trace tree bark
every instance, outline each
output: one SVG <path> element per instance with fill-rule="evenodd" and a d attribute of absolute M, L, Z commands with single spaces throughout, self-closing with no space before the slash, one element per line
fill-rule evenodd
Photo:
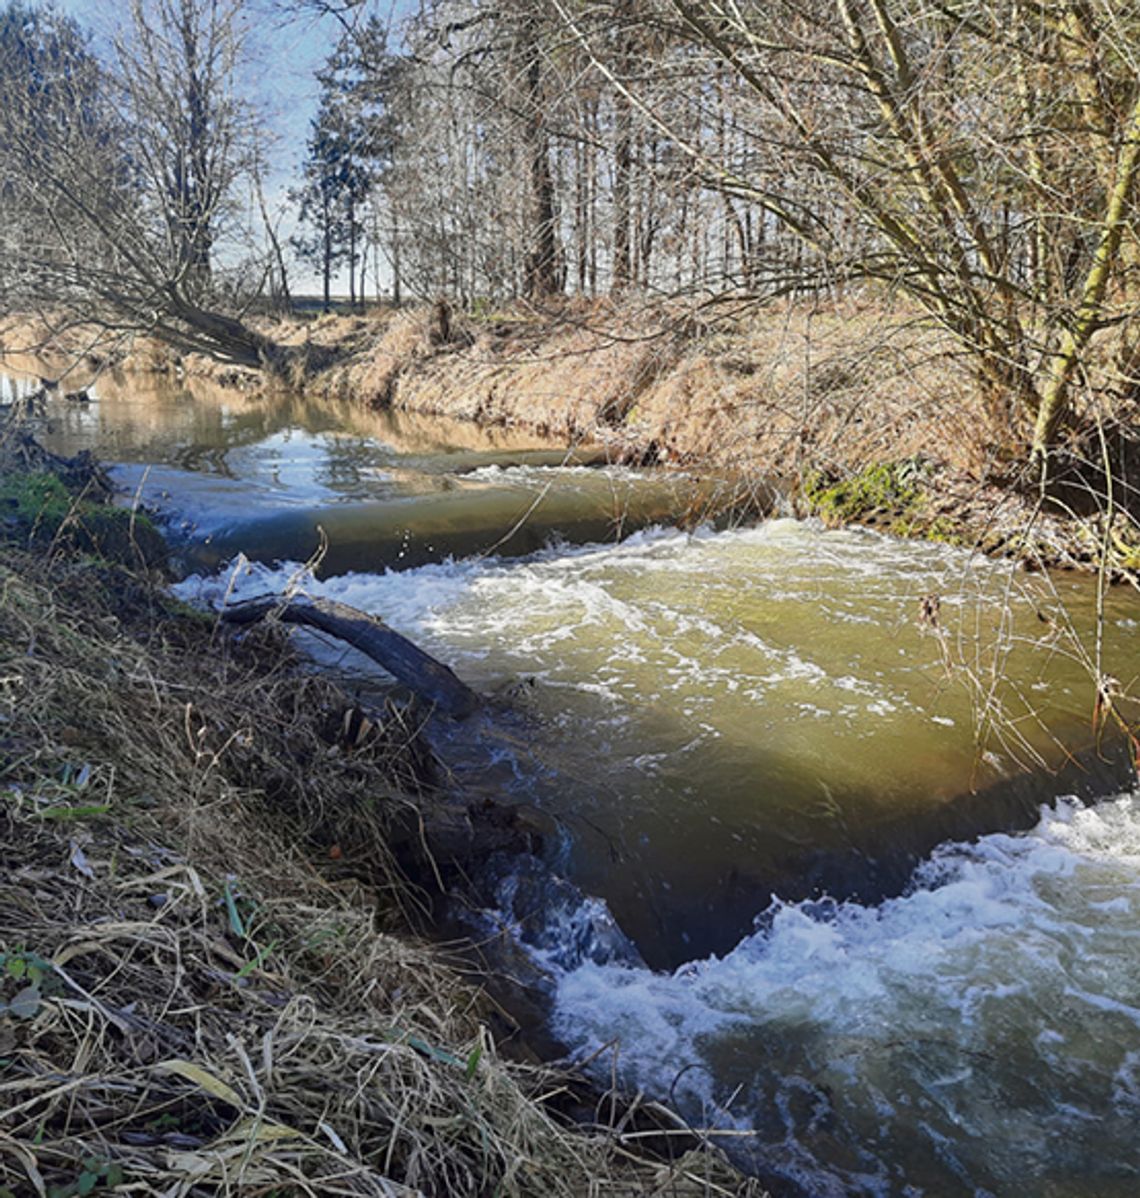
<path fill-rule="evenodd" d="M 322 227 L 323 249 L 322 271 L 323 287 L 323 312 L 327 314 L 330 310 L 332 257 L 332 235 L 330 206 L 327 196 L 323 197 Z"/>
<path fill-rule="evenodd" d="M 632 144 L 632 112 L 628 99 L 619 92 L 614 98 L 615 112 L 615 138 L 613 192 L 613 252 L 612 291 L 619 293 L 627 288 L 631 281 L 630 204 L 631 198 Z"/>
<path fill-rule="evenodd" d="M 1083 353 L 1098 327 L 1102 314 L 1102 301 L 1117 258 L 1130 206 L 1130 197 L 1140 165 L 1140 97 L 1138 97 L 1125 131 L 1114 183 L 1109 193 L 1107 207 L 1098 245 L 1083 287 L 1081 301 L 1074 323 L 1066 332 L 1051 364 L 1050 373 L 1037 413 L 1032 446 L 1033 459 L 1044 467 L 1056 433 L 1070 406 L 1070 385 Z"/>
<path fill-rule="evenodd" d="M 525 268 L 525 290 L 528 298 L 538 300 L 559 291 L 556 234 L 555 194 L 550 162 L 549 140 L 544 125 L 545 100 L 538 21 L 532 19 L 527 21 L 522 31 L 526 60 L 526 83 L 527 113 L 525 129 L 526 146 L 531 179 L 531 224 Z"/>
<path fill-rule="evenodd" d="M 474 713 L 481 705 L 480 697 L 447 667 L 388 626 L 381 619 L 336 601 L 310 597 L 281 600 L 275 597 L 238 603 L 224 609 L 221 617 L 224 622 L 239 625 L 252 624 L 273 613 L 283 622 L 315 628 L 345 642 L 370 658 L 428 703 L 453 718 L 461 719 Z"/>

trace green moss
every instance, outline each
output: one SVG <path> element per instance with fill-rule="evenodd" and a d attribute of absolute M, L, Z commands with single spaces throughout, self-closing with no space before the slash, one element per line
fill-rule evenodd
<path fill-rule="evenodd" d="M 57 475 L 47 472 L 14 473 L 0 480 L 0 517 L 6 525 L 8 533 L 35 544 L 45 544 L 65 540 L 70 548 L 108 561 L 139 563 L 140 553 L 147 564 L 153 564 L 165 558 L 166 548 L 162 535 L 146 513 L 130 511 L 110 505 L 76 498 Z"/>
<path fill-rule="evenodd" d="M 161 604 L 162 608 L 169 616 L 193 625 L 204 627 L 213 627 L 218 622 L 218 616 L 212 611 L 204 610 L 170 595 L 163 595 Z"/>
<path fill-rule="evenodd" d="M 922 530 L 921 535 L 927 539 L 947 544 L 953 546 L 962 547 L 972 544 L 971 540 L 963 534 L 959 525 L 948 517 L 938 516 Z"/>
<path fill-rule="evenodd" d="M 877 464 L 837 483 L 814 471 L 804 479 L 803 490 L 812 512 L 830 525 L 837 526 L 862 519 L 871 514 L 888 510 L 895 513 L 898 521 L 905 522 L 918 516 L 923 502 L 921 479 L 926 469 L 925 461 L 916 457 L 899 462 Z"/>
<path fill-rule="evenodd" d="M 67 516 L 72 504 L 72 498 L 64 484 L 56 475 L 45 473 L 12 474 L 0 480 L 0 507 L 11 520 L 30 530 L 42 525 L 54 532 Z"/>
<path fill-rule="evenodd" d="M 1123 525 L 1119 532 L 1114 531 L 1111 538 L 1110 564 L 1119 569 L 1130 571 L 1140 570 L 1140 536 L 1133 525 Z"/>
<path fill-rule="evenodd" d="M 811 512 L 833 528 L 852 523 L 864 523 L 897 537 L 925 539 L 958 546 L 970 543 L 953 517 L 929 514 L 926 482 L 930 465 L 919 456 L 896 462 L 876 464 L 851 477 L 836 481 L 817 472 L 808 475 L 803 482 L 803 492 Z"/>

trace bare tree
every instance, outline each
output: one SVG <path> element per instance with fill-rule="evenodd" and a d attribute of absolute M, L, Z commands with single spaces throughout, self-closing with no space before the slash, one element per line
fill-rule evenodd
<path fill-rule="evenodd" d="M 125 109 L 135 133 L 132 147 L 154 195 L 160 202 L 174 268 L 186 294 L 200 300 L 209 294 L 215 246 L 229 218 L 236 180 L 251 174 L 257 153 L 253 115 L 236 95 L 235 74 L 243 52 L 245 32 L 238 0 L 145 0 L 131 0 L 131 31 L 117 42 L 118 76 L 123 88 Z"/>
<path fill-rule="evenodd" d="M 1093 340 L 1124 317 L 1130 288 L 1125 268 L 1135 236 L 1135 182 L 1140 163 L 1140 80 L 1134 50 L 1140 13 L 1102 0 L 946 0 L 712 0 L 637 0 L 637 17 L 669 40 L 656 78 L 673 77 L 672 99 L 664 105 L 648 92 L 644 73 L 610 51 L 614 29 L 630 18 L 621 6 L 552 2 L 567 32 L 588 55 L 617 97 L 691 160 L 703 187 L 723 194 L 747 254 L 743 211 L 769 217 L 802 246 L 804 274 L 880 279 L 909 293 L 949 331 L 968 355 L 995 414 L 995 426 L 1025 427 L 1033 456 L 1043 467 L 1072 405 L 1074 388 L 1094 371 Z M 708 98 L 719 75 L 731 82 L 733 143 L 709 144 Z M 1102 393 L 1114 383 L 1101 373 Z"/>
<path fill-rule="evenodd" d="M 234 72 L 241 46 L 234 8 L 222 8 L 217 0 L 165 0 L 153 10 L 134 9 L 140 27 L 134 53 L 122 42 L 117 65 L 100 64 L 85 50 L 80 71 L 70 61 L 46 62 L 52 111 L 44 111 L 44 74 L 29 65 L 27 44 L 5 51 L 9 83 L 0 112 L 0 162 L 9 185 L 3 198 L 5 210 L 44 214 L 35 238 L 4 244 L 0 274 L 13 281 L 5 290 L 8 306 L 51 310 L 61 320 L 153 334 L 181 348 L 248 365 L 276 361 L 274 347 L 227 310 L 214 283 L 214 253 L 232 214 L 236 183 L 255 163 L 252 123 L 236 98 Z M 51 16 L 40 16 L 31 28 L 41 58 L 62 30 L 81 47 L 79 30 Z"/>

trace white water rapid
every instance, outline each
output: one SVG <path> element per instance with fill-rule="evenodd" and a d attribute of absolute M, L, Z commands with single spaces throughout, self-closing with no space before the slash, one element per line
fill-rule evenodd
<path fill-rule="evenodd" d="M 250 566 L 181 584 L 182 595 L 212 602 L 299 586 L 380 614 L 486 692 L 529 678 L 525 730 L 492 752 L 508 759 L 495 784 L 563 820 L 567 838 L 554 862 L 584 893 L 583 922 L 612 914 L 651 964 L 530 947 L 552 979 L 553 1030 L 575 1053 L 723 1135 L 727 1148 L 780 1191 L 812 1195 L 1063 1195 L 1109 1198 L 1140 1192 L 1135 1130 L 1140 1112 L 1140 800 L 1128 793 L 1087 808 L 1074 799 L 1039 808 L 1062 790 L 1040 774 L 1029 806 L 1001 808 L 999 798 L 1032 765 L 1063 756 L 1052 739 L 1088 727 L 1090 675 L 1077 647 L 1091 624 L 1088 588 L 1029 579 L 956 550 L 776 520 L 752 530 L 714 534 L 642 533 L 617 546 L 556 547 L 526 558 L 447 561 L 413 570 L 312 579 L 294 566 Z M 1134 598 L 1110 597 L 1106 643 L 1121 677 L 1135 674 Z M 965 802 L 974 825 L 1030 827 L 959 844 L 952 829 Z M 939 596 L 938 626 L 922 626 L 920 599 Z M 324 662 L 344 660 L 338 646 L 316 646 Z M 902 873 L 881 866 L 902 845 Z"/>

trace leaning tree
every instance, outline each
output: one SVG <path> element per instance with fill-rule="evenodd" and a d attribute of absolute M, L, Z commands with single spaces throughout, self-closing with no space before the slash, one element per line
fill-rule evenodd
<path fill-rule="evenodd" d="M 0 297 L 8 309 L 51 313 L 56 321 L 153 334 L 178 347 L 250 366 L 274 360 L 274 348 L 229 311 L 214 273 L 214 248 L 233 222 L 237 186 L 256 159 L 255 129 L 248 110 L 237 98 L 236 72 L 241 52 L 240 4 L 218 0 L 161 0 L 133 7 L 134 27 L 120 39 L 115 63 L 98 62 L 75 22 L 17 0 L 0 12 L 0 178 L 5 180 L 0 196 L 5 231 L 0 243 Z"/>
<path fill-rule="evenodd" d="M 998 425 L 1022 431 L 1043 471 L 1079 395 L 1102 407 L 1140 393 L 1140 335 L 1134 332 L 1140 250 L 1136 198 L 1140 156 L 1140 8 L 1105 0 L 624 0 L 622 4 L 550 0 L 568 36 L 590 56 L 595 72 L 629 108 L 691 161 L 699 184 L 764 214 L 804 248 L 803 269 L 820 277 L 878 279 L 910 296 L 949 332 L 970 364 Z M 736 149 L 729 158 L 711 152 L 712 105 L 721 79 L 730 81 Z M 615 26 L 656 28 L 664 48 L 655 66 L 616 51 Z"/>

